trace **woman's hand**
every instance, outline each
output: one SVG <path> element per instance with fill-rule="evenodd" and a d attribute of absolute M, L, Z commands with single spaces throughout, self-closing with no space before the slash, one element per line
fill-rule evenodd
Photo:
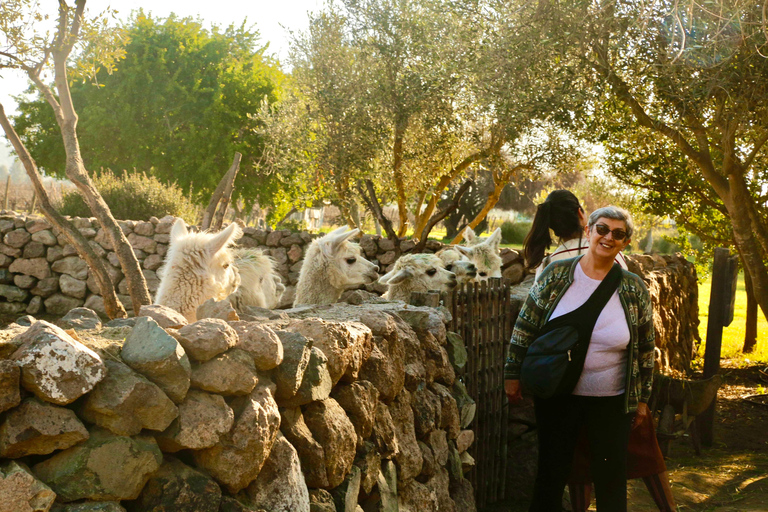
<path fill-rule="evenodd" d="M 505 380 L 505 390 L 508 400 L 511 405 L 516 405 L 522 400 L 522 396 L 520 382 L 519 380 Z"/>

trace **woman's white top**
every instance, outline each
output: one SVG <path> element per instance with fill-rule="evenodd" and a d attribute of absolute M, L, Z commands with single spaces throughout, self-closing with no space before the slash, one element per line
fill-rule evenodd
<path fill-rule="evenodd" d="M 622 394 L 625 390 L 626 371 L 630 333 L 624 310 L 616 290 L 613 294 L 597 319 L 590 341 L 582 374 L 573 392 L 574 395 L 589 396 L 614 396 Z M 574 281 L 560 300 L 550 318 L 551 319 L 564 315 L 582 306 L 602 282 L 588 277 L 582 269 L 581 264 L 577 264 L 574 274 Z"/>
<path fill-rule="evenodd" d="M 541 273 L 548 264 L 556 261 L 575 257 L 586 253 L 588 249 L 588 239 L 584 238 L 575 238 L 561 243 L 549 257 L 544 259 L 536 271 L 535 277 L 537 280 Z M 620 251 L 614 260 L 624 269 L 627 269 L 627 264 L 625 258 Z"/>

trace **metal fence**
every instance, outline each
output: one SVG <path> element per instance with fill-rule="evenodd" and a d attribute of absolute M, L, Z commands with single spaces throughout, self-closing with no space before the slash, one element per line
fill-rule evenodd
<path fill-rule="evenodd" d="M 462 378 L 469 394 L 477 403 L 476 416 L 472 427 L 475 432 L 475 442 L 469 451 L 475 460 L 476 466 L 467 476 L 475 489 L 477 506 L 481 507 L 508 498 L 510 490 L 506 487 L 507 475 L 507 451 L 508 411 L 504 387 L 503 367 L 506 357 L 506 350 L 519 309 L 519 302 L 511 300 L 509 283 L 497 278 L 481 283 L 473 283 L 455 290 L 444 299 L 453 317 L 448 328 L 462 336 L 468 353 L 468 359 L 466 371 Z"/>

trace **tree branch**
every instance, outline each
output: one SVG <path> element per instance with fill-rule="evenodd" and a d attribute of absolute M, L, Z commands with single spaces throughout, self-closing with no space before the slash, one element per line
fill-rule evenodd
<path fill-rule="evenodd" d="M 387 235 L 387 238 L 393 241 L 395 245 L 395 251 L 399 257 L 400 251 L 400 240 L 391 222 L 384 214 L 376 195 L 375 189 L 372 180 L 365 179 L 365 189 L 359 179 L 356 184 L 356 188 L 366 204 L 369 210 L 378 220 L 379 224 L 383 227 Z"/>
<path fill-rule="evenodd" d="M 458 208 L 460 200 L 463 195 L 474 182 L 468 178 L 461 186 L 452 199 L 450 203 L 430 218 L 421 234 L 419 241 L 415 247 L 412 253 L 419 253 L 424 251 L 428 238 L 428 236 L 434 226 L 446 217 L 453 211 Z"/>

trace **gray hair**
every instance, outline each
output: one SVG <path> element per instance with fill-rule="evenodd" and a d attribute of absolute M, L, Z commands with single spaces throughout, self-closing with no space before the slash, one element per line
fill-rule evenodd
<path fill-rule="evenodd" d="M 610 205 L 608 206 L 597 209 L 590 214 L 588 222 L 588 227 L 591 229 L 597 222 L 601 218 L 606 218 L 615 220 L 624 221 L 626 226 L 627 238 L 631 238 L 634 228 L 634 224 L 630 213 L 626 210 L 617 206 Z"/>

